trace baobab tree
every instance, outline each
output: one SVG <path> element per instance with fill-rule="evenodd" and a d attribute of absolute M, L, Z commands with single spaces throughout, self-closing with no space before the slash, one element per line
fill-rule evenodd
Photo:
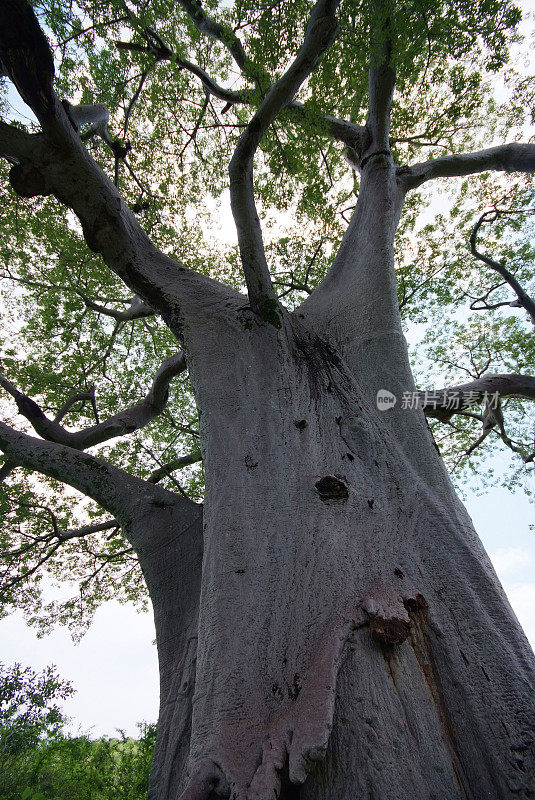
<path fill-rule="evenodd" d="M 519 12 L 507 2 L 389 2 L 237 4 L 234 9 L 184 0 L 172 3 L 82 2 L 44 17 L 63 71 L 57 74 L 49 44 L 26 0 L 2 0 L 0 7 L 1 68 L 38 120 L 33 133 L 15 120 L 0 126 L 0 152 L 9 164 L 9 182 L 16 197 L 36 199 L 6 209 L 5 277 L 18 285 L 13 299 L 45 320 L 27 342 L 26 360 L 37 346 L 41 362 L 16 372 L 17 348 L 5 348 L 2 387 L 18 407 L 18 426 L 0 423 L 5 508 L 16 526 L 4 577 L 6 601 L 32 605 L 36 576 L 64 554 L 75 575 L 80 573 L 73 541 L 107 563 L 139 562 L 154 612 L 160 670 L 160 714 L 149 796 L 154 800 L 375 798 L 535 798 L 535 677 L 533 655 L 438 453 L 425 414 L 447 421 L 484 399 L 483 430 L 501 427 L 491 396 L 535 398 L 535 378 L 521 374 L 486 375 L 431 395 L 416 392 L 401 323 L 395 264 L 395 238 L 420 188 L 443 177 L 535 172 L 535 145 L 514 141 L 475 151 L 453 151 L 477 134 L 467 123 L 481 99 L 484 73 L 501 68 Z M 322 270 L 286 241 L 266 250 L 254 192 L 269 215 L 268 202 L 334 227 L 333 188 L 343 177 L 342 146 L 355 201 L 341 243 L 322 249 Z M 210 257 L 194 239 L 190 198 L 222 180 L 227 168 L 242 280 L 223 264 L 208 276 Z M 143 399 L 103 417 L 112 390 L 90 385 L 88 362 L 107 319 L 115 326 L 98 366 L 102 381 L 131 383 L 144 361 L 135 339 L 127 351 L 117 345 L 125 322 L 132 337 L 155 315 L 154 352 L 168 351 Z M 26 471 L 72 487 L 95 503 L 102 517 L 77 529 L 64 525 L 72 495 L 37 501 L 39 482 Z M 150 472 L 138 446 L 130 455 L 125 438 L 110 452 L 103 445 L 149 425 L 145 449 L 172 428 L 175 456 Z M 198 432 L 167 410 L 173 381 L 187 370 L 198 415 Z M 205 484 L 203 503 L 191 500 L 173 474 L 201 458 Z M 78 333 L 67 348 L 54 345 L 59 322 Z M 403 159 L 424 145 L 444 150 L 426 160 Z M 175 443 L 177 431 L 199 442 L 189 454 Z M 180 195 L 169 213 L 158 206 L 164 193 Z M 529 313 L 530 296 L 520 285 L 516 304 Z M 28 210 L 28 233 L 20 240 L 21 208 Z M 62 365 L 73 358 L 70 394 Z M 283 247 L 285 270 L 271 268 Z M 118 69 L 127 77 L 116 99 Z M 152 113 L 165 95 L 167 104 L 156 119 Z M 26 511 L 37 521 L 28 534 Z"/>

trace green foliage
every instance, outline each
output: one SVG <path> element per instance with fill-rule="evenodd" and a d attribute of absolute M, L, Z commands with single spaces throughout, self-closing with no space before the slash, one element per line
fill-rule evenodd
<path fill-rule="evenodd" d="M 70 683 L 59 678 L 53 666 L 47 667 L 40 675 L 27 667 L 22 667 L 19 663 L 9 666 L 0 663 L 0 769 L 10 759 L 37 745 L 42 739 L 56 735 L 64 725 L 65 721 L 57 700 L 64 700 L 74 692 Z"/>
<path fill-rule="evenodd" d="M 71 695 L 74 691 L 70 683 L 59 678 L 54 667 L 47 667 L 41 674 L 19 664 L 8 666 L 0 663 L 0 800 L 145 800 L 148 788 L 148 779 L 155 739 L 156 725 L 139 724 L 139 738 L 133 739 L 121 734 L 120 738 L 101 737 L 95 741 L 86 736 L 69 736 L 64 733 L 66 720 L 58 703 Z"/>
<path fill-rule="evenodd" d="M 418 342 L 413 348 L 413 365 L 421 388 L 448 386 L 468 382 L 485 374 L 500 373 L 535 374 L 535 333 L 526 311 L 511 304 L 517 299 L 513 291 L 496 272 L 471 255 L 468 242 L 474 225 L 484 210 L 495 208 L 505 211 L 502 217 L 481 227 L 478 238 L 479 250 L 505 265 L 531 297 L 535 296 L 534 248 L 535 192 L 526 179 L 483 176 L 460 182 L 451 190 L 453 203 L 448 219 L 441 215 L 422 225 L 410 243 L 404 237 L 403 258 L 398 269 L 400 305 L 411 339 Z M 522 460 L 533 452 L 535 421 L 532 402 L 510 398 L 503 402 L 506 432 L 514 448 L 504 442 L 496 429 L 467 459 L 463 455 L 481 434 L 481 419 L 457 415 L 446 425 L 432 419 L 430 425 L 443 455 L 459 486 L 475 478 L 481 489 L 496 483 L 532 492 L 532 473 Z M 505 456 L 498 471 L 493 467 L 492 458 L 499 451 Z"/>
<path fill-rule="evenodd" d="M 57 740 L 66 721 L 57 702 L 74 693 L 70 683 L 59 678 L 54 667 L 48 667 L 41 673 L 37 673 L 16 663 L 10 667 L 0 663 L 0 795 L 2 799 L 19 800 L 27 785 L 37 753 L 48 743 Z M 39 800 L 27 790 L 25 795 L 33 800 Z"/>
<path fill-rule="evenodd" d="M 86 736 L 70 737 L 63 735 L 42 742 L 27 751 L 23 757 L 14 757 L 5 769 L 0 790 L 0 800 L 146 800 L 149 774 L 155 737 L 155 725 L 141 724 L 139 739 L 123 737 L 119 739 L 103 737 L 93 741 Z"/>

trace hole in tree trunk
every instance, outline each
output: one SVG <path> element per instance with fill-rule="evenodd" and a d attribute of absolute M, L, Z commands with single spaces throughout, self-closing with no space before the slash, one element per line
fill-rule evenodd
<path fill-rule="evenodd" d="M 287 761 L 284 767 L 280 774 L 281 788 L 279 796 L 279 800 L 301 800 L 302 796 L 302 785 L 292 784 L 289 779 L 288 769 L 288 765 Z"/>
<path fill-rule="evenodd" d="M 285 793 L 281 793 L 280 800 L 300 800 L 301 796 L 301 786 L 294 784 L 289 783 Z"/>
<path fill-rule="evenodd" d="M 315 487 L 322 500 L 326 501 L 333 500 L 344 500 L 348 498 L 349 494 L 347 484 L 342 480 L 334 476 L 325 476 L 316 482 Z"/>

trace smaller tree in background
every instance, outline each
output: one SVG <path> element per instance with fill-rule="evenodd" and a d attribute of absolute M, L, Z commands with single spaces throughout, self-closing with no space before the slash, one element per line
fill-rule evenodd
<path fill-rule="evenodd" d="M 18 663 L 11 666 L 0 663 L 0 777 L 5 761 L 35 747 L 41 740 L 55 738 L 67 722 L 58 702 L 72 695 L 75 691 L 70 682 L 59 678 L 54 665 L 47 667 L 41 674 Z"/>
<path fill-rule="evenodd" d="M 35 756 L 40 743 L 57 740 L 67 720 L 60 708 L 60 703 L 75 692 L 69 681 L 63 680 L 57 675 L 55 666 L 48 666 L 41 674 L 16 662 L 11 667 L 0 662 L 0 800 L 19 800 L 27 782 L 27 777 L 35 768 Z"/>

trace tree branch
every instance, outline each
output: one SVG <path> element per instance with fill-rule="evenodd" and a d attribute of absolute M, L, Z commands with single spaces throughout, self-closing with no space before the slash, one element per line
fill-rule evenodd
<path fill-rule="evenodd" d="M 223 101 L 229 105 L 253 105 L 255 101 L 255 92 L 248 90 L 234 91 L 221 86 L 196 64 L 181 58 L 166 46 L 156 49 L 150 46 L 145 47 L 136 43 L 116 42 L 117 48 L 137 52 L 141 52 L 153 55 L 157 61 L 167 60 L 188 71 L 200 80 L 205 91 L 212 96 Z M 358 153 L 362 153 L 369 137 L 365 127 L 328 115 L 319 115 L 315 112 L 312 118 L 305 105 L 299 101 L 291 100 L 284 109 L 290 116 L 292 120 L 304 126 L 309 130 L 311 125 L 315 125 L 323 133 L 345 144 Z"/>
<path fill-rule="evenodd" d="M 141 52 L 153 56 L 157 62 L 162 61 L 169 61 L 177 65 L 180 69 L 184 69 L 192 74 L 200 80 L 206 92 L 215 97 L 225 102 L 232 104 L 241 104 L 249 102 L 247 91 L 240 92 L 227 89 L 221 86 L 208 75 L 208 73 L 197 65 L 185 59 L 180 58 L 177 54 L 172 52 L 167 46 L 163 45 L 157 48 L 148 44 L 146 47 L 137 43 L 117 41 L 116 45 L 118 49 L 125 50 L 132 52 Z"/>
<path fill-rule="evenodd" d="M 77 291 L 87 307 L 99 313 L 112 318 L 118 321 L 130 321 L 148 317 L 154 316 L 155 312 L 153 308 L 136 295 L 130 301 L 129 308 L 125 311 L 109 308 L 99 304 Z"/>
<path fill-rule="evenodd" d="M 406 190 L 417 188 L 425 182 L 434 178 L 464 176 L 490 170 L 497 171 L 535 173 L 535 144 L 523 143 L 510 143 L 503 145 L 472 153 L 456 154 L 424 162 L 408 167 L 399 167 L 397 171 L 398 182 Z"/>
<path fill-rule="evenodd" d="M 148 71 L 142 71 L 139 82 L 132 96 L 128 105 L 125 110 L 123 125 L 123 134 L 126 138 L 131 114 L 141 95 L 143 87 L 148 75 Z"/>
<path fill-rule="evenodd" d="M 0 74 L 10 78 L 24 102 L 33 110 L 39 120 L 45 122 L 54 116 L 57 101 L 53 91 L 54 66 L 53 59 L 49 46 L 30 4 L 24 0 L 4 0 L 0 5 Z"/>
<path fill-rule="evenodd" d="M 8 160 L 12 163 L 17 164 L 23 159 L 31 155 L 33 143 L 31 135 L 12 125 L 8 125 L 4 121 L 0 120 L 0 155 Z"/>
<path fill-rule="evenodd" d="M 483 376 L 471 382 L 437 390 L 419 391 L 417 406 L 422 408 L 426 416 L 434 417 L 442 421 L 446 421 L 459 411 L 463 411 L 471 405 L 483 402 L 488 402 L 491 396 L 502 397 L 507 396 L 535 400 L 535 377 L 517 374 L 496 374 Z"/>
<path fill-rule="evenodd" d="M 372 44 L 370 56 L 369 77 L 369 105 L 366 125 L 371 137 L 371 142 L 361 164 L 377 152 L 387 154 L 390 150 L 389 138 L 392 103 L 396 77 L 392 62 L 392 45 L 390 31 L 392 9 L 390 0 L 376 0 L 373 4 L 375 13 L 374 23 L 372 27 Z"/>
<path fill-rule="evenodd" d="M 11 462 L 6 458 L 4 462 L 0 468 L 0 483 L 2 483 L 5 479 L 13 470 L 17 468 L 18 464 Z"/>
<path fill-rule="evenodd" d="M 392 55 L 393 0 L 371 0 L 372 21 L 370 36 L 368 81 L 369 101 L 364 148 L 360 153 L 349 149 L 345 157 L 361 174 L 358 196 L 349 224 L 330 268 L 322 281 L 300 307 L 300 313 L 310 315 L 316 325 L 343 350 L 346 362 L 356 369 L 364 347 L 376 359 L 378 370 L 384 367 L 384 348 L 389 347 L 391 363 L 397 362 L 402 370 L 406 369 L 406 356 L 402 339 L 394 262 L 394 239 L 405 196 L 396 184 L 394 163 L 389 150 L 389 130 L 395 78 Z"/>
<path fill-rule="evenodd" d="M 129 143 L 124 145 L 118 140 L 111 137 L 108 131 L 109 113 L 108 109 L 104 104 L 82 105 L 74 106 L 66 100 L 62 100 L 62 104 L 73 127 L 79 133 L 84 126 L 87 129 L 81 134 L 81 138 L 84 142 L 90 139 L 95 135 L 100 137 L 110 148 L 117 159 L 121 158 L 124 159 L 130 147 Z"/>
<path fill-rule="evenodd" d="M 31 536 L 31 541 L 27 544 L 13 550 L 0 551 L 0 557 L 5 558 L 12 558 L 20 556 L 30 551 L 40 544 L 48 544 L 56 539 L 61 544 L 74 538 L 82 538 L 89 535 L 110 530 L 117 530 L 121 528 L 121 525 L 117 519 L 112 519 L 105 522 L 89 525 L 76 529 L 62 530 L 58 528 L 55 514 L 47 507 L 36 504 L 28 504 L 16 501 L 19 506 L 30 508 L 43 508 L 49 513 L 52 519 L 52 532 L 36 537 Z"/>
<path fill-rule="evenodd" d="M 161 314 L 174 332 L 181 334 L 177 314 L 180 309 L 194 313 L 212 297 L 233 294 L 232 290 L 203 275 L 191 271 L 161 253 L 153 244 L 111 181 L 91 158 L 75 128 L 79 121 L 71 118 L 76 111 L 69 103 L 63 105 L 53 91 L 48 68 L 52 62 L 49 46 L 30 6 L 25 0 L 10 0 L 9 8 L 13 7 L 30 23 L 13 27 L 9 19 L 0 28 L 0 59 L 6 71 L 36 115 L 44 133 L 30 136 L 2 123 L 0 127 L 0 153 L 17 162 L 10 172 L 10 181 L 16 192 L 23 197 L 52 194 L 74 211 L 81 223 L 86 241 L 93 251 L 101 254 L 107 264 L 123 281 Z M 6 13 L 6 4 L 1 5 L 2 14 Z"/>
<path fill-rule="evenodd" d="M 286 105 L 285 110 L 291 115 L 291 119 L 305 126 L 310 130 L 311 124 L 316 124 L 320 132 L 343 143 L 360 158 L 365 149 L 369 147 L 370 138 L 368 129 L 364 126 L 357 125 L 349 121 L 328 115 L 315 115 L 311 117 L 305 105 L 299 101 L 293 100 Z"/>
<path fill-rule="evenodd" d="M 535 325 L 535 302 L 524 290 L 513 274 L 502 264 L 481 253 L 477 249 L 477 236 L 482 224 L 488 221 L 493 221 L 499 216 L 500 212 L 496 210 L 495 211 L 485 212 L 476 223 L 472 231 L 470 238 L 470 248 L 472 255 L 495 270 L 511 287 L 517 296 L 517 300 L 515 306 L 524 308 L 530 317 L 533 325 Z M 503 303 L 492 306 L 504 305 Z"/>
<path fill-rule="evenodd" d="M 454 471 L 464 459 L 470 456 L 483 442 L 493 430 L 508 448 L 515 453 L 520 454 L 525 464 L 529 463 L 532 459 L 531 455 L 523 455 L 521 448 L 517 447 L 509 437 L 506 432 L 504 419 L 499 397 L 497 403 L 491 404 L 486 401 L 482 419 L 482 431 L 478 438 L 468 447 L 456 461 L 452 471 Z"/>
<path fill-rule="evenodd" d="M 318 0 L 311 13 L 307 27 L 304 41 L 294 61 L 286 72 L 269 90 L 238 142 L 229 166 L 231 205 L 237 231 L 242 263 L 252 308 L 265 317 L 268 313 L 278 321 L 276 311 L 279 305 L 271 282 L 264 249 L 260 224 L 255 206 L 253 180 L 253 163 L 254 155 L 264 134 L 280 112 L 293 97 L 302 83 L 314 69 L 323 54 L 334 40 L 338 27 L 334 16 L 339 0 Z"/>
<path fill-rule="evenodd" d="M 185 357 L 180 353 L 163 362 L 156 374 L 151 388 L 143 400 L 97 424 L 88 428 L 74 432 L 67 431 L 58 421 L 49 419 L 32 399 L 18 390 L 10 381 L 0 374 L 0 384 L 15 400 L 20 413 L 27 418 L 36 432 L 45 439 L 80 451 L 113 438 L 131 433 L 148 424 L 163 411 L 168 399 L 168 390 L 171 380 L 186 369 Z"/>
<path fill-rule="evenodd" d="M 0 421 L 0 448 L 8 459 L 23 467 L 39 472 L 69 485 L 92 498 L 120 521 L 122 525 L 131 522 L 139 511 L 139 503 L 150 501 L 153 492 L 166 492 L 101 460 L 87 454 L 54 442 L 44 441 L 17 431 Z M 178 498 L 170 493 L 165 493 L 175 504 Z"/>
<path fill-rule="evenodd" d="M 90 401 L 94 409 L 95 388 L 93 385 L 89 390 L 77 392 L 70 396 L 58 410 L 54 418 L 54 423 L 60 423 L 70 411 L 73 406 L 80 402 L 83 406 L 86 401 Z"/>
<path fill-rule="evenodd" d="M 59 539 L 63 542 L 75 538 L 81 538 L 85 536 L 100 532 L 119 529 L 121 526 L 117 519 L 112 519 L 105 522 L 84 526 L 78 529 L 58 530 L 57 534 Z"/>
<path fill-rule="evenodd" d="M 270 82 L 269 76 L 265 70 L 254 63 L 247 55 L 240 40 L 230 26 L 223 25 L 215 20 L 206 13 L 200 4 L 194 0 L 178 0 L 178 4 L 188 15 L 198 30 L 214 40 L 218 41 L 229 51 L 240 70 L 245 77 L 267 87 Z"/>
<path fill-rule="evenodd" d="M 203 459 L 199 450 L 195 450 L 190 453 L 172 460 L 158 469 L 154 470 L 148 478 L 148 482 L 155 484 L 164 478 L 170 476 L 172 472 L 195 463 L 197 463 Z"/>
<path fill-rule="evenodd" d="M 61 546 L 61 542 L 56 540 L 48 550 L 42 555 L 41 555 L 33 566 L 17 574 L 10 579 L 7 577 L 8 571 L 7 569 L 2 573 L 0 581 L 0 587 L 2 594 L 8 592 L 13 589 L 16 585 L 28 580 L 44 564 L 51 559 Z M 39 544 L 42 542 L 36 542 L 31 549 Z M 7 554 L 7 561 L 11 554 Z M 5 553 L 0 555 L 6 557 Z M 17 557 L 15 553 L 13 557 Z"/>

